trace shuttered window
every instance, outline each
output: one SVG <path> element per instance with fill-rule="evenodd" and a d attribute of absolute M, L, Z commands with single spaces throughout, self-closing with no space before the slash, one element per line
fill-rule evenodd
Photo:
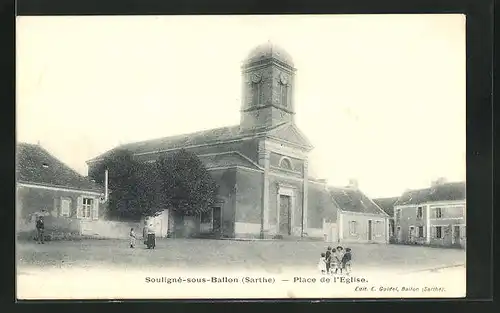
<path fill-rule="evenodd" d="M 349 230 L 351 235 L 356 235 L 357 233 L 357 222 L 355 221 L 350 221 L 349 224 Z"/>
<path fill-rule="evenodd" d="M 79 196 L 77 200 L 77 218 L 82 218 L 83 216 L 83 197 L 81 196 Z"/>
<path fill-rule="evenodd" d="M 97 199 L 90 197 L 86 197 L 80 196 L 82 197 L 78 197 L 77 208 L 77 218 L 88 219 L 98 219 L 98 203 Z"/>
<path fill-rule="evenodd" d="M 93 199 L 92 214 L 92 219 L 97 220 L 99 218 L 98 211 L 99 205 L 99 201 L 96 200 L 98 199 Z"/>
<path fill-rule="evenodd" d="M 63 217 L 70 217 L 71 207 L 71 199 L 69 198 L 61 198 L 60 215 Z"/>

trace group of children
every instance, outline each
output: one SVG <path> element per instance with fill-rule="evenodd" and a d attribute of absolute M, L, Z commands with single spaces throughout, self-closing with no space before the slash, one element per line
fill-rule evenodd
<path fill-rule="evenodd" d="M 333 250 L 332 247 L 328 247 L 326 253 L 321 253 L 321 257 L 319 261 L 318 266 L 319 271 L 323 274 L 342 274 L 344 271 L 348 276 L 351 271 L 351 263 L 352 257 L 351 248 L 346 248 L 344 252 L 343 246 L 338 246 Z"/>

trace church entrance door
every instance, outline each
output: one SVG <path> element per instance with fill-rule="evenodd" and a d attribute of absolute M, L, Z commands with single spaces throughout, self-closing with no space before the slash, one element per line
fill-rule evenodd
<path fill-rule="evenodd" d="M 279 222 L 279 233 L 282 235 L 291 235 L 291 201 L 290 196 L 284 195 L 280 195 L 280 201 Z"/>

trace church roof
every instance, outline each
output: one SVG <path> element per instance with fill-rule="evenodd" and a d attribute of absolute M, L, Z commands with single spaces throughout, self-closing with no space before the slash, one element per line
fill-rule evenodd
<path fill-rule="evenodd" d="M 429 202 L 448 201 L 457 201 L 466 199 L 466 182 L 449 182 L 427 188 L 407 191 L 400 197 L 394 205 L 396 206 L 407 205 L 414 205 L 421 204 Z"/>
<path fill-rule="evenodd" d="M 280 61 L 292 67 L 294 66 L 293 59 L 287 51 L 273 43 L 269 41 L 256 47 L 251 51 L 244 62 L 244 64 L 248 64 L 263 60 L 270 59 L 275 59 Z"/>
<path fill-rule="evenodd" d="M 201 155 L 199 156 L 201 160 L 208 169 L 214 169 L 224 167 L 240 167 L 251 168 L 257 170 L 262 170 L 259 166 L 238 152 L 234 151 L 231 152 L 215 154 Z"/>
<path fill-rule="evenodd" d="M 387 215 L 376 203 L 358 189 L 354 188 L 344 187 L 328 187 L 331 196 L 336 203 L 342 211 L 346 211 L 350 212 L 359 213 L 375 214 L 383 216 Z"/>
<path fill-rule="evenodd" d="M 119 146 L 104 153 L 86 162 L 92 162 L 104 159 L 117 149 L 121 149 L 126 150 L 133 154 L 149 153 L 173 149 L 186 148 L 192 146 L 222 142 L 239 139 L 250 136 L 265 134 L 285 140 L 297 144 L 301 143 L 308 147 L 309 143 L 296 127 L 285 123 L 271 127 L 251 130 L 242 130 L 239 125 L 234 126 L 222 127 L 185 134 L 166 137 L 138 142 L 130 143 Z M 288 129 L 288 137 L 282 133 Z"/>
<path fill-rule="evenodd" d="M 102 154 L 90 160 L 91 161 L 102 159 L 110 155 L 115 149 L 123 149 L 133 153 L 131 154 L 145 153 L 170 149 L 181 148 L 196 145 L 241 138 L 246 135 L 240 131 L 240 127 L 237 125 L 235 126 L 222 127 L 190 133 L 172 136 L 137 142 L 125 144 Z"/>
<path fill-rule="evenodd" d="M 72 189 L 79 190 L 102 192 L 102 187 L 83 176 L 59 160 L 39 145 L 24 143 L 17 143 L 16 170 L 17 182 Z"/>

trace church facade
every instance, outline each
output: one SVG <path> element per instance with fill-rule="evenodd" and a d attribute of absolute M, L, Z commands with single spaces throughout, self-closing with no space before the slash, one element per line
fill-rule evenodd
<path fill-rule="evenodd" d="M 185 149 L 198 155 L 219 185 L 219 200 L 217 205 L 194 222 L 200 230 L 228 238 L 250 237 L 265 238 L 310 237 L 325 238 L 325 225 L 336 225 L 343 209 L 334 201 L 332 189 L 325 182 L 309 177 L 309 152 L 314 148 L 295 123 L 295 100 L 294 95 L 296 70 L 291 57 L 286 51 L 268 42 L 252 50 L 242 65 L 242 99 L 240 125 L 212 129 L 189 134 L 126 144 L 118 147 L 132 152 L 137 161 L 154 162 L 163 154 Z M 104 160 L 111 150 L 87 162 L 90 176 L 96 176 L 97 165 Z M 336 241 L 340 239 L 337 230 L 332 238 Z M 386 218 L 380 209 L 380 219 Z"/>

